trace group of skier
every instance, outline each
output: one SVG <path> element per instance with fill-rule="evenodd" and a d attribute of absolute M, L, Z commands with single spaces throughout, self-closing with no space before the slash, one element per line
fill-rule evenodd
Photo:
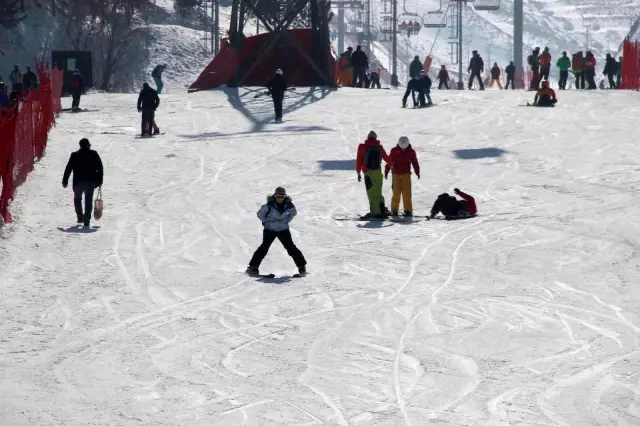
<path fill-rule="evenodd" d="M 376 132 L 372 130 L 368 135 L 366 140 L 358 146 L 356 161 L 356 172 L 359 183 L 363 180 L 362 176 L 364 173 L 364 182 L 369 202 L 369 212 L 360 218 L 364 220 L 373 219 L 382 219 L 399 216 L 400 199 L 402 201 L 405 217 L 413 217 L 411 174 L 412 169 L 418 179 L 420 179 L 420 167 L 416 152 L 412 147 L 407 136 L 401 136 L 395 146 L 388 155 L 378 139 Z M 441 194 L 432 207 L 430 217 L 432 218 L 441 213 L 448 219 L 454 219 L 470 217 L 478 214 L 474 198 L 456 189 L 456 193 L 464 199 L 455 206 L 451 202 L 444 203 L 443 198 L 449 194 Z M 384 179 L 388 179 L 388 174 L 392 172 L 392 197 L 390 210 L 386 207 L 384 198 L 382 194 L 383 180 L 382 163 L 385 162 Z"/>
<path fill-rule="evenodd" d="M 344 52 L 340 56 L 338 60 L 338 70 L 337 81 L 339 86 L 345 86 L 363 88 L 381 88 L 380 79 L 380 74 L 383 69 L 377 60 L 370 60 L 359 44 L 354 51 L 351 46 Z"/>

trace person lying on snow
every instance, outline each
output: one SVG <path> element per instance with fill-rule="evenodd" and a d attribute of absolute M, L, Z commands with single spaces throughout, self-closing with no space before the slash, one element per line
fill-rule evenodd
<path fill-rule="evenodd" d="M 249 276 L 255 276 L 259 275 L 259 267 L 262 261 L 267 254 L 270 247 L 276 238 L 280 241 L 288 253 L 293 259 L 299 271 L 299 275 L 306 275 L 306 261 L 302 253 L 293 242 L 291 233 L 289 229 L 289 224 L 297 213 L 296 209 L 283 187 L 277 187 L 273 195 L 267 196 L 267 203 L 262 206 L 256 214 L 264 226 L 262 243 L 253 255 L 246 272 Z"/>
<path fill-rule="evenodd" d="M 455 188 L 454 193 L 464 199 L 458 200 L 457 198 L 446 193 L 439 195 L 432 208 L 430 218 L 434 218 L 438 213 L 442 213 L 447 220 L 465 218 L 475 216 L 477 213 L 477 209 L 475 199 L 471 196 Z"/>
<path fill-rule="evenodd" d="M 536 93 L 534 100 L 533 106 L 544 107 L 553 107 L 557 102 L 556 94 L 554 90 L 549 87 L 549 82 L 545 80 L 542 83 L 542 87 Z"/>
<path fill-rule="evenodd" d="M 420 179 L 420 167 L 418 162 L 416 153 L 411 147 L 408 137 L 401 136 L 396 147 L 391 150 L 390 155 L 391 162 L 385 166 L 385 179 L 387 179 L 390 170 L 392 172 L 392 188 L 393 194 L 391 204 L 391 216 L 398 216 L 399 205 L 401 196 L 403 202 L 404 212 L 404 216 L 413 216 L 411 182 L 411 169 L 412 165 L 417 178 Z"/>

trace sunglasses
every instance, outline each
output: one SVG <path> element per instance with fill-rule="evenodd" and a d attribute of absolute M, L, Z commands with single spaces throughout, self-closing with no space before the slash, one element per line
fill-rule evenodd
<path fill-rule="evenodd" d="M 286 195 L 275 195 L 275 198 L 281 200 L 286 198 Z"/>

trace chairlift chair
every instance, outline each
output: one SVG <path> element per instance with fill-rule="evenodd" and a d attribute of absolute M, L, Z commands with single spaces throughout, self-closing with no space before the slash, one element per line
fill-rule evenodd
<path fill-rule="evenodd" d="M 489 0 L 489 2 L 483 2 L 485 1 L 478 2 L 474 2 L 474 9 L 478 11 L 495 11 L 500 9 L 500 6 L 501 0 Z"/>
<path fill-rule="evenodd" d="M 446 20 L 443 19 L 444 13 L 441 11 L 431 11 L 422 16 L 422 28 L 446 28 Z M 429 17 L 426 16 L 429 15 Z"/>

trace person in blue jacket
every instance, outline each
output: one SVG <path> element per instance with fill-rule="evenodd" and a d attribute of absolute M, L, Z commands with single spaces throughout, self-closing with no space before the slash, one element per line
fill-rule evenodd
<path fill-rule="evenodd" d="M 283 187 L 277 187 L 273 195 L 267 196 L 267 203 L 260 208 L 257 215 L 264 227 L 262 243 L 253 255 L 246 272 L 248 275 L 255 276 L 259 275 L 259 267 L 262 261 L 267 254 L 270 247 L 277 237 L 289 254 L 293 259 L 299 271 L 300 275 L 306 275 L 306 261 L 301 251 L 297 248 L 292 239 L 291 233 L 289 229 L 289 224 L 297 213 L 296 209 L 286 191 Z"/>
<path fill-rule="evenodd" d="M 6 91 L 4 83 L 3 84 L 0 80 L 0 107 L 8 107 L 9 105 L 9 97 Z"/>

